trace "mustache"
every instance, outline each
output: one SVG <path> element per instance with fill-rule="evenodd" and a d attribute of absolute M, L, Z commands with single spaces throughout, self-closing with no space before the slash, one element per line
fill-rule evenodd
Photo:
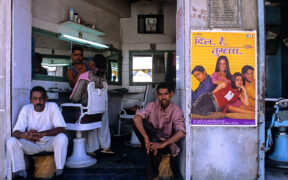
<path fill-rule="evenodd" d="M 42 106 L 44 105 L 37 103 L 39 104 L 34 105 L 37 106 L 44 107 Z"/>

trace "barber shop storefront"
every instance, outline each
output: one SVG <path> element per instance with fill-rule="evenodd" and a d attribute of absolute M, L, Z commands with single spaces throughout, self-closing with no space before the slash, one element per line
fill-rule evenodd
<path fill-rule="evenodd" d="M 175 160 L 170 165 L 173 153 L 161 158 L 158 170 L 160 178 L 169 179 L 272 179 L 277 176 L 285 177 L 288 159 L 286 110 L 287 106 L 287 55 L 287 14 L 285 10 L 287 3 L 279 0 L 154 0 L 111 0 L 106 2 L 99 0 L 68 1 L 20 0 L 5 0 L 0 2 L 0 40 L 1 44 L 0 53 L 0 82 L 2 89 L 0 93 L 0 179 L 12 179 L 13 171 L 6 147 L 7 141 L 11 136 L 21 108 L 30 102 L 30 90 L 35 86 L 42 86 L 47 93 L 49 103 L 55 103 L 64 116 L 68 140 L 67 157 L 63 171 L 63 179 L 145 179 L 147 157 L 141 149 L 140 141 L 133 127 L 133 118 L 150 103 L 161 101 L 156 87 L 162 82 L 169 82 L 174 92 L 168 99 L 182 109 L 186 135 L 179 142 Z M 84 85 L 78 79 L 95 82 L 86 84 L 86 99 L 76 106 L 70 97 L 84 95 L 73 88 Z M 95 134 L 95 129 L 105 129 L 106 135 L 97 140 L 87 138 L 92 129 Z M 27 166 L 28 178 L 36 177 L 33 156 Z M 100 118 L 95 116 L 82 120 L 71 117 L 76 114 L 82 116 L 105 112 Z M 95 57 L 104 59 L 104 64 L 95 61 Z M 95 74 L 101 75 L 101 79 L 93 79 Z M 74 108 L 81 109 L 78 114 Z M 106 90 L 98 91 L 95 87 Z"/>

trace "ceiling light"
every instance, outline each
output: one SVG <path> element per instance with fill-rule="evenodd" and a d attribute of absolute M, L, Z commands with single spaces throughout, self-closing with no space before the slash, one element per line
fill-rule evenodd
<path fill-rule="evenodd" d="M 68 35 L 64 34 L 61 34 L 58 36 L 62 39 L 70 40 L 70 41 L 78 43 L 85 45 L 86 45 L 102 49 L 108 49 L 109 47 L 109 46 L 102 44 L 87 40 L 83 39 Z"/>

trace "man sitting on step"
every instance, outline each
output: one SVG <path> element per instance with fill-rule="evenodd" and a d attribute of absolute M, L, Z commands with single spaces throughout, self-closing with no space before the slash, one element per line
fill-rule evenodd
<path fill-rule="evenodd" d="M 185 136 L 185 126 L 182 109 L 170 101 L 173 95 L 172 89 L 169 83 L 160 83 L 157 88 L 157 97 L 158 101 L 149 103 L 144 109 L 137 111 L 135 116 L 133 120 L 135 125 L 135 132 L 141 142 L 142 147 L 145 148 L 148 157 L 147 161 L 146 174 L 146 179 L 158 179 L 158 175 L 159 171 L 158 169 L 163 155 L 172 153 L 172 158 L 171 162 L 174 162 L 175 158 L 179 154 L 180 149 L 175 143 Z M 171 164 L 172 170 L 175 174 L 174 164 Z"/>

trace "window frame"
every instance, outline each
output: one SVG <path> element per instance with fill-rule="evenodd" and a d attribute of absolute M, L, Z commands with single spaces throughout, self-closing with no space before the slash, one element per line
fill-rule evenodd
<path fill-rule="evenodd" d="M 157 84 L 162 83 L 157 81 L 153 82 L 133 82 L 133 56 L 148 56 L 153 55 L 151 56 L 158 55 L 164 55 L 165 52 L 174 52 L 171 50 L 159 50 L 155 51 L 151 50 L 133 50 L 129 51 L 129 86 L 141 86 L 149 84 Z M 167 73 L 165 69 L 165 77 Z M 153 60 L 152 58 L 152 62 L 153 64 Z M 165 81 L 164 79 L 163 82 Z M 153 77 L 153 74 L 152 75 Z"/>

